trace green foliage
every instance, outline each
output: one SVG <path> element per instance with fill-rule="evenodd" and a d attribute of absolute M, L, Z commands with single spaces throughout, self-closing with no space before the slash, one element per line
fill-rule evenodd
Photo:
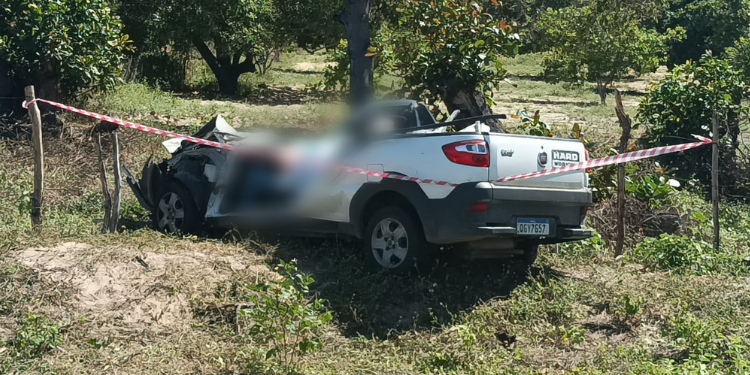
<path fill-rule="evenodd" d="M 324 73 L 323 85 L 327 90 L 338 91 L 347 91 L 349 87 L 350 63 L 348 53 L 348 43 L 346 39 L 341 39 L 338 45 L 329 51 L 327 61 L 332 64 L 326 66 Z"/>
<path fill-rule="evenodd" d="M 685 236 L 663 234 L 660 238 L 648 238 L 636 246 L 633 255 L 634 259 L 644 265 L 649 270 L 664 270 L 679 273 L 688 273 L 701 275 L 723 273 L 738 274 L 745 273 L 747 270 L 743 263 L 742 259 L 731 253 L 725 252 L 714 252 L 711 244 Z"/>
<path fill-rule="evenodd" d="M 21 321 L 15 337 L 11 343 L 15 355 L 25 358 L 31 358 L 38 357 L 53 349 L 59 347 L 62 343 L 62 339 L 60 336 L 60 326 L 49 321 L 43 316 L 37 316 L 28 314 L 25 320 Z"/>
<path fill-rule="evenodd" d="M 321 337 L 323 326 L 331 320 L 332 316 L 330 312 L 325 311 L 325 301 L 321 299 L 309 300 L 309 285 L 315 283 L 313 278 L 297 270 L 296 262 L 285 263 L 283 261 L 274 269 L 280 273 L 280 278 L 250 286 L 248 300 L 250 307 L 240 310 L 240 315 L 249 323 L 249 335 L 270 347 L 264 354 L 265 359 L 275 358 L 279 362 L 286 373 L 296 368 L 298 356 L 323 348 Z"/>
<path fill-rule="evenodd" d="M 576 297 L 574 289 L 560 281 L 543 275 L 538 278 L 532 279 L 529 283 L 514 290 L 510 299 L 505 306 L 504 319 L 511 324 L 522 324 L 530 322 L 542 322 L 554 326 L 566 326 L 572 323 L 577 316 L 572 304 Z"/>
<path fill-rule="evenodd" d="M 743 368 L 747 370 L 750 365 L 748 361 L 748 344 L 744 339 L 726 334 L 727 329 L 709 319 L 699 319 L 690 312 L 681 312 L 678 316 L 671 318 L 665 329 L 666 336 L 671 339 L 670 345 L 679 351 L 681 359 L 700 363 L 709 368 L 719 370 L 723 370 L 733 373 L 743 373 L 743 371 L 736 372 Z"/>
<path fill-rule="evenodd" d="M 532 116 L 527 109 L 523 109 L 518 111 L 517 116 L 521 122 L 520 129 L 524 131 L 527 135 L 550 137 L 554 135 L 552 130 L 549 125 L 541 121 L 540 116 L 540 112 L 538 109 Z"/>
<path fill-rule="evenodd" d="M 333 0 L 311 0 L 295 1 L 273 0 L 236 0 L 224 1 L 202 0 L 178 0 L 171 2 L 162 2 L 146 0 L 124 0 L 119 10 L 146 58 L 160 60 L 155 72 L 156 77 L 174 83 L 168 69 L 175 61 L 180 62 L 183 56 L 190 54 L 194 49 L 209 48 L 214 57 L 209 57 L 204 51 L 200 54 L 211 66 L 223 91 L 236 90 L 237 77 L 241 74 L 251 72 L 265 73 L 279 53 L 296 45 L 310 50 L 321 47 L 333 47 L 338 39 L 341 29 L 332 16 L 343 7 L 343 3 Z"/>
<path fill-rule="evenodd" d="M 607 251 L 607 246 L 606 241 L 602 238 L 600 233 L 595 229 L 591 228 L 594 232 L 594 236 L 580 241 L 570 242 L 560 244 L 558 250 L 564 257 L 576 260 L 582 260 L 587 262 L 596 257 L 599 256 L 605 255 Z"/>
<path fill-rule="evenodd" d="M 489 8 L 489 12 L 498 19 L 505 19 L 516 29 L 520 36 L 522 53 L 533 51 L 536 52 L 540 50 L 539 33 L 535 26 L 541 17 L 547 9 L 558 9 L 569 6 L 575 1 L 572 0 L 513 0 L 502 2 L 502 6 Z"/>
<path fill-rule="evenodd" d="M 577 345 L 581 344 L 585 342 L 585 337 L 586 329 L 580 327 L 576 327 L 554 326 L 548 333 L 551 339 L 559 346 L 564 347 L 570 345 Z"/>
<path fill-rule="evenodd" d="M 34 0 L 7 0 L 0 5 L 0 56 L 10 63 L 13 74 L 28 83 L 40 84 L 45 81 L 59 81 L 61 93 L 65 95 L 73 95 L 81 90 L 90 89 L 108 89 L 114 87 L 120 80 L 119 76 L 125 52 L 130 48 L 128 37 L 122 33 L 122 25 L 118 17 L 111 11 L 109 0 L 80 0 L 58 1 Z"/>
<path fill-rule="evenodd" d="M 622 325 L 627 325 L 636 323 L 640 318 L 643 313 L 643 307 L 645 302 L 643 298 L 639 296 L 635 296 L 631 293 L 627 292 L 616 300 L 614 304 L 608 306 L 608 313 L 612 315 L 615 322 Z"/>
<path fill-rule="evenodd" d="M 211 43 L 220 56 L 232 56 L 234 52 L 249 53 L 251 57 L 260 54 L 275 44 L 272 26 L 277 17 L 272 0 L 236 0 L 219 2 L 207 0 L 200 1 L 180 0 L 170 3 L 141 0 L 127 0 L 122 3 L 120 11 L 128 23 L 135 27 L 148 29 L 149 44 L 159 48 L 170 46 L 179 50 L 188 51 L 192 48 L 194 38 Z"/>
<path fill-rule="evenodd" d="M 750 29 L 748 32 L 739 38 L 734 45 L 726 50 L 726 57 L 730 62 L 734 69 L 742 73 L 746 82 L 750 81 Z"/>
<path fill-rule="evenodd" d="M 667 49 L 666 42 L 681 37 L 680 33 L 676 30 L 660 36 L 656 31 L 639 26 L 639 15 L 636 9 L 626 4 L 602 0 L 596 0 L 584 6 L 573 6 L 557 10 L 550 10 L 542 16 L 537 28 L 543 36 L 543 43 L 549 51 L 544 60 L 545 77 L 552 82 L 566 81 L 581 84 L 585 82 L 593 82 L 598 84 L 603 104 L 606 86 L 632 72 L 639 76 L 645 73 L 654 72 L 666 58 Z"/>
<path fill-rule="evenodd" d="M 472 1 L 466 0 L 407 0 L 396 10 L 399 14 L 398 23 L 387 44 L 393 57 L 392 69 L 405 80 L 404 90 L 430 104 L 435 104 L 440 99 L 448 85 L 453 81 L 461 82 L 470 91 L 475 88 L 485 94 L 486 100 L 491 101 L 491 91 L 497 87 L 505 73 L 499 58 L 504 55 L 515 55 L 517 51 L 517 36 L 506 22 L 498 20 L 488 13 L 487 9 Z"/>
<path fill-rule="evenodd" d="M 747 86 L 744 81 L 742 73 L 734 69 L 727 60 L 721 60 L 706 54 L 698 63 L 689 62 L 684 65 L 675 67 L 670 75 L 654 86 L 640 104 L 637 120 L 649 125 L 646 138 L 652 147 L 683 143 L 694 139 L 693 134 L 711 137 L 711 119 L 715 110 L 719 115 L 721 135 L 728 135 L 728 139 L 724 139 L 720 148 L 720 177 L 724 186 L 739 186 L 742 182 L 742 170 L 746 166 L 734 162 L 739 131 L 738 117 L 749 110 L 741 104 L 742 99 L 747 97 Z M 684 179 L 697 179 L 705 185 L 710 185 L 711 147 L 704 147 L 682 154 L 666 155 L 658 158 L 659 162 L 666 167 L 670 168 L 675 175 Z"/>
<path fill-rule="evenodd" d="M 664 18 L 659 24 L 659 30 L 664 31 L 670 28 L 680 27 L 686 30 L 687 39 L 672 41 L 669 61 L 671 65 L 683 64 L 690 60 L 697 61 L 707 51 L 712 51 L 714 55 L 719 56 L 738 39 L 747 32 L 750 21 L 750 1 L 744 0 L 672 0 Z"/>
<path fill-rule="evenodd" d="M 630 196 L 638 200 L 648 203 L 651 207 L 656 208 L 665 203 L 670 196 L 677 191 L 670 185 L 668 179 L 662 175 L 647 175 L 634 178 L 626 177 L 626 193 Z"/>

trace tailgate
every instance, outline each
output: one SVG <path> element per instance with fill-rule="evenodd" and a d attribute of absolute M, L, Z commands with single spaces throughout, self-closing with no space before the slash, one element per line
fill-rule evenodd
<path fill-rule="evenodd" d="M 491 157 L 489 171 L 489 181 L 496 181 L 502 178 L 510 176 L 553 169 L 567 165 L 585 161 L 585 147 L 579 140 L 571 139 L 539 137 L 491 133 L 487 137 Z M 584 170 L 561 174 L 500 183 L 494 182 L 494 184 L 502 186 L 559 189 L 582 189 L 588 186 L 588 178 Z"/>

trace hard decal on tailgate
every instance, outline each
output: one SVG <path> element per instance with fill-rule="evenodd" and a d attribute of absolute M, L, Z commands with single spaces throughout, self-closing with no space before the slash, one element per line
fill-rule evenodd
<path fill-rule="evenodd" d="M 570 151 L 552 150 L 552 167 L 555 168 L 563 167 L 567 165 L 575 164 L 580 163 L 580 156 L 578 152 Z"/>

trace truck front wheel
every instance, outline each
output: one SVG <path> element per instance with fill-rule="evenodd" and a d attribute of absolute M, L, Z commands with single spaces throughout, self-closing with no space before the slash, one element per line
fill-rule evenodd
<path fill-rule="evenodd" d="M 375 212 L 367 224 L 363 239 L 364 241 L 365 261 L 373 267 L 396 273 L 406 273 L 414 270 L 425 271 L 430 265 L 433 255 L 432 246 L 426 241 L 422 227 L 418 219 L 411 213 L 400 207 L 384 207 Z"/>
<path fill-rule="evenodd" d="M 176 181 L 169 181 L 160 192 L 153 213 L 153 220 L 155 225 L 158 230 L 168 233 L 177 233 L 190 234 L 198 232 L 202 223 L 202 218 L 188 189 L 183 185 Z"/>

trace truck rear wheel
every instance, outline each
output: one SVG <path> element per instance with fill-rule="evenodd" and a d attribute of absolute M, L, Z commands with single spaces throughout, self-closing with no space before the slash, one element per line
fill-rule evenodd
<path fill-rule="evenodd" d="M 432 246 L 426 241 L 421 223 L 413 214 L 400 207 L 384 207 L 375 212 L 368 222 L 363 237 L 364 244 L 365 260 L 370 266 L 396 273 L 406 273 L 414 270 L 425 271 L 430 265 L 433 255 Z"/>
<path fill-rule="evenodd" d="M 538 257 L 539 245 L 537 242 L 529 242 L 522 245 L 523 253 L 523 257 L 522 259 L 525 265 L 530 267 L 535 263 Z"/>

